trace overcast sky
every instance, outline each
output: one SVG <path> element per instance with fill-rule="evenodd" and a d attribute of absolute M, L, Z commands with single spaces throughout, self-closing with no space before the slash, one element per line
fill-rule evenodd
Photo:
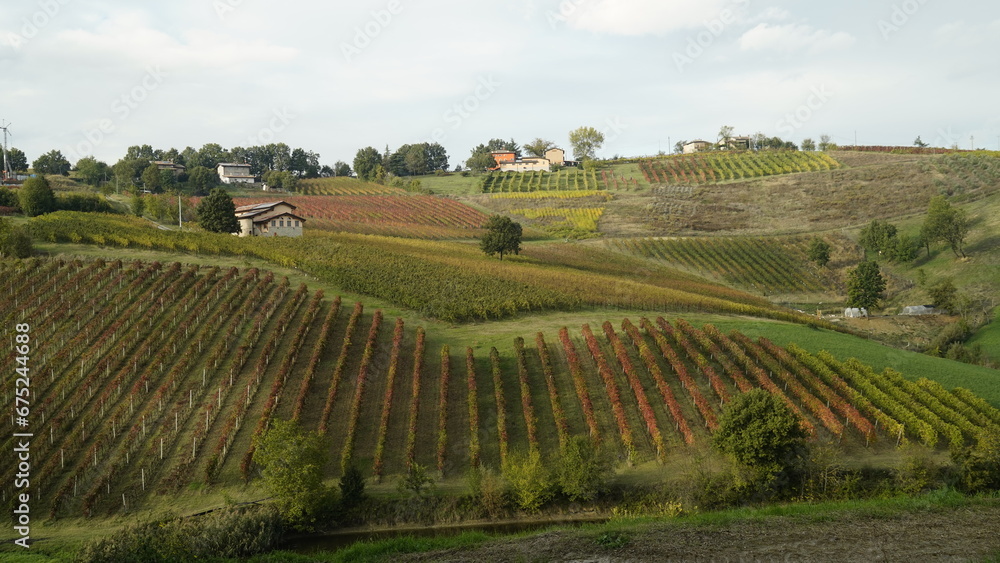
<path fill-rule="evenodd" d="M 0 118 L 11 123 L 12 143 L 31 159 L 57 148 L 73 162 L 90 153 L 113 165 L 131 144 L 148 144 L 162 149 L 217 143 L 227 147 L 278 142 L 319 152 L 323 164 L 352 160 L 359 147 L 437 141 L 446 146 L 452 166 L 466 158 L 474 146 L 496 136 L 522 143 L 541 136 L 565 147 L 569 130 L 586 124 L 605 131 L 607 141 L 598 156 L 655 154 L 681 139 L 714 139 L 721 125 L 732 125 L 737 134 L 765 133 L 797 142 L 826 133 L 842 144 L 912 144 L 916 136 L 936 146 L 1000 148 L 1000 118 L 996 109 L 1000 83 L 1000 7 L 988 0 L 845 0 L 823 3 L 783 0 L 512 0 L 505 2 L 374 0 L 321 2 L 244 0 L 179 0 L 151 3 L 104 0 L 34 0 L 0 4 Z"/>

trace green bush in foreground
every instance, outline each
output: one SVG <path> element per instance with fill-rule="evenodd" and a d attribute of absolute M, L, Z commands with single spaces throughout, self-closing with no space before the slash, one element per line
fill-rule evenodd
<path fill-rule="evenodd" d="M 118 563 L 126 561 L 157 562 L 173 562 L 222 557 L 243 558 L 272 551 L 277 548 L 283 536 L 284 525 L 279 513 L 273 508 L 256 508 L 234 509 L 215 512 L 201 517 L 175 518 L 138 524 L 87 544 L 78 554 L 77 560 L 84 563 Z"/>

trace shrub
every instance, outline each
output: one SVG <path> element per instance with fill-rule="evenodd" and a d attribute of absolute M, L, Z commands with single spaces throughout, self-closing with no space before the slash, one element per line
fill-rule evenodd
<path fill-rule="evenodd" d="M 115 563 L 123 561 L 162 562 L 186 561 L 211 558 L 244 558 L 274 550 L 281 542 L 285 527 L 277 510 L 269 508 L 219 510 L 208 515 L 183 519 L 179 518 L 148 522 L 128 527 L 109 536 L 91 541 L 77 554 L 78 561 L 89 563 Z"/>
<path fill-rule="evenodd" d="M 532 448 L 527 454 L 511 452 L 504 464 L 503 474 L 510 487 L 512 493 L 518 506 L 522 509 L 529 512 L 536 512 L 551 498 L 552 486 L 548 471 L 542 461 L 540 453 L 537 449 Z"/>

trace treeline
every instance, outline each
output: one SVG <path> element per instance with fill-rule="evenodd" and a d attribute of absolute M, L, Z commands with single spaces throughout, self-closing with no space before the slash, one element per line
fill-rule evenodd
<path fill-rule="evenodd" d="M 425 143 L 405 144 L 392 152 L 387 145 L 383 153 L 370 146 L 358 150 L 354 160 L 354 171 L 360 180 L 382 183 L 390 182 L 393 177 L 416 176 L 448 170 L 448 154 L 444 147 L 438 143 Z"/>

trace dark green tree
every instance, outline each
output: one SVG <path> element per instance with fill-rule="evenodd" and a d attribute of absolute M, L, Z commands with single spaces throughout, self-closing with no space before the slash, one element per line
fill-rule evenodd
<path fill-rule="evenodd" d="M 970 227 L 969 221 L 965 210 L 952 207 L 943 194 L 931 199 L 928 210 L 921 232 L 925 236 L 928 243 L 939 242 L 946 242 L 957 257 L 965 257 L 964 242 L 968 234 Z"/>
<path fill-rule="evenodd" d="M 918 135 L 915 140 L 913 145 L 920 148 L 924 148 L 928 146 L 927 142 L 922 141 L 921 136 Z"/>
<path fill-rule="evenodd" d="M 438 170 L 447 171 L 449 167 L 449 161 L 447 152 L 443 146 L 438 143 L 430 143 L 426 145 L 425 154 L 427 161 L 427 169 L 432 172 Z"/>
<path fill-rule="evenodd" d="M 330 492 L 323 482 L 323 468 L 325 464 L 325 452 L 319 435 L 314 432 L 305 433 L 295 421 L 276 420 L 269 429 L 254 439 L 253 462 L 261 468 L 264 485 L 273 496 L 286 519 L 300 529 L 310 529 L 330 498 Z"/>
<path fill-rule="evenodd" d="M 428 170 L 426 150 L 426 144 L 411 145 L 404 154 L 405 170 L 411 175 L 420 175 L 425 174 Z"/>
<path fill-rule="evenodd" d="M 946 278 L 929 287 L 926 291 L 932 302 L 936 308 L 949 311 L 953 311 L 957 309 L 957 300 L 958 294 L 956 286 L 951 278 Z"/>
<path fill-rule="evenodd" d="M 492 215 L 484 226 L 486 230 L 480 241 L 481 250 L 489 256 L 499 254 L 501 262 L 505 253 L 519 254 L 522 235 L 522 228 L 520 224 L 513 221 L 508 217 L 500 215 Z"/>
<path fill-rule="evenodd" d="M 162 191 L 163 182 L 163 178 L 157 165 L 150 163 L 142 171 L 141 178 L 144 188 L 154 193 L 158 193 Z"/>
<path fill-rule="evenodd" d="M 880 271 L 878 264 L 872 261 L 863 261 L 849 273 L 847 281 L 848 307 L 864 308 L 870 311 L 876 306 L 883 297 L 883 293 L 886 288 L 886 282 Z"/>
<path fill-rule="evenodd" d="M 210 190 L 218 186 L 220 182 L 217 171 L 204 166 L 199 165 L 189 169 L 188 174 L 188 184 L 193 188 L 195 195 L 203 195 L 209 193 Z"/>
<path fill-rule="evenodd" d="M 131 202 L 131 206 L 132 212 L 135 216 L 142 217 L 145 212 L 146 207 L 144 199 L 140 193 L 136 193 L 132 195 Z"/>
<path fill-rule="evenodd" d="M 187 163 L 188 167 L 195 166 L 203 166 L 210 169 L 217 169 L 219 163 L 230 162 L 231 156 L 229 152 L 224 149 L 221 145 L 214 143 L 209 143 L 202 146 L 197 152 L 197 161 Z"/>
<path fill-rule="evenodd" d="M 222 233 L 240 233 L 240 225 L 235 216 L 235 206 L 231 197 L 223 188 L 214 188 L 209 195 L 200 201 L 197 207 L 198 222 L 201 227 L 208 231 Z"/>
<path fill-rule="evenodd" d="M 298 180 L 292 172 L 284 171 L 268 171 L 263 174 L 262 179 L 264 183 L 271 187 L 282 189 L 286 191 L 293 191 L 297 185 Z"/>
<path fill-rule="evenodd" d="M 814 262 L 821 267 L 826 266 L 829 262 L 831 255 L 831 246 L 823 239 L 815 236 L 810 242 L 808 253 L 809 260 Z"/>
<path fill-rule="evenodd" d="M 792 470 L 801 465 L 805 457 L 807 434 L 794 412 L 778 397 L 762 389 L 755 389 L 736 396 L 724 407 L 718 429 L 713 437 L 713 444 L 716 449 L 732 457 L 736 462 L 759 473 L 762 477 L 769 478 L 780 473 Z"/>
<path fill-rule="evenodd" d="M 68 175 L 71 168 L 69 161 L 62 155 L 61 151 L 53 150 L 44 154 L 33 162 L 32 167 L 36 174 L 49 174 Z"/>
<path fill-rule="evenodd" d="M 365 487 L 365 480 L 360 470 L 352 464 L 348 466 L 344 473 L 341 477 L 339 483 L 341 506 L 345 509 L 351 509 L 358 506 L 366 498 Z"/>
<path fill-rule="evenodd" d="M 353 162 L 354 171 L 359 179 L 366 181 L 375 181 L 377 172 L 377 168 L 381 167 L 384 159 L 377 149 L 369 146 L 358 151 Z"/>
<path fill-rule="evenodd" d="M 807 138 L 802 141 L 801 148 L 802 151 L 816 151 L 816 144 L 814 140 L 810 138 Z"/>
<path fill-rule="evenodd" d="M 110 175 L 110 168 L 106 163 L 102 162 L 91 156 L 80 158 L 76 165 L 76 169 L 81 179 L 89 185 L 94 186 L 99 185 L 101 181 L 107 179 Z"/>
<path fill-rule="evenodd" d="M 861 245 L 870 251 L 875 253 L 881 256 L 886 253 L 890 253 L 894 247 L 897 230 L 895 226 L 885 221 L 875 219 L 862 229 L 859 241 Z"/>
<path fill-rule="evenodd" d="M 337 161 L 334 165 L 332 170 L 334 176 L 339 177 L 347 177 L 351 176 L 352 172 L 350 165 L 342 161 Z"/>
<path fill-rule="evenodd" d="M 55 197 L 48 181 L 42 176 L 28 178 L 21 187 L 18 194 L 20 208 L 25 215 L 32 217 L 55 211 Z"/>
<path fill-rule="evenodd" d="M 11 146 L 7 151 L 7 159 L 12 171 L 16 173 L 21 172 L 26 172 L 28 168 L 28 161 L 24 152 L 19 149 Z"/>

